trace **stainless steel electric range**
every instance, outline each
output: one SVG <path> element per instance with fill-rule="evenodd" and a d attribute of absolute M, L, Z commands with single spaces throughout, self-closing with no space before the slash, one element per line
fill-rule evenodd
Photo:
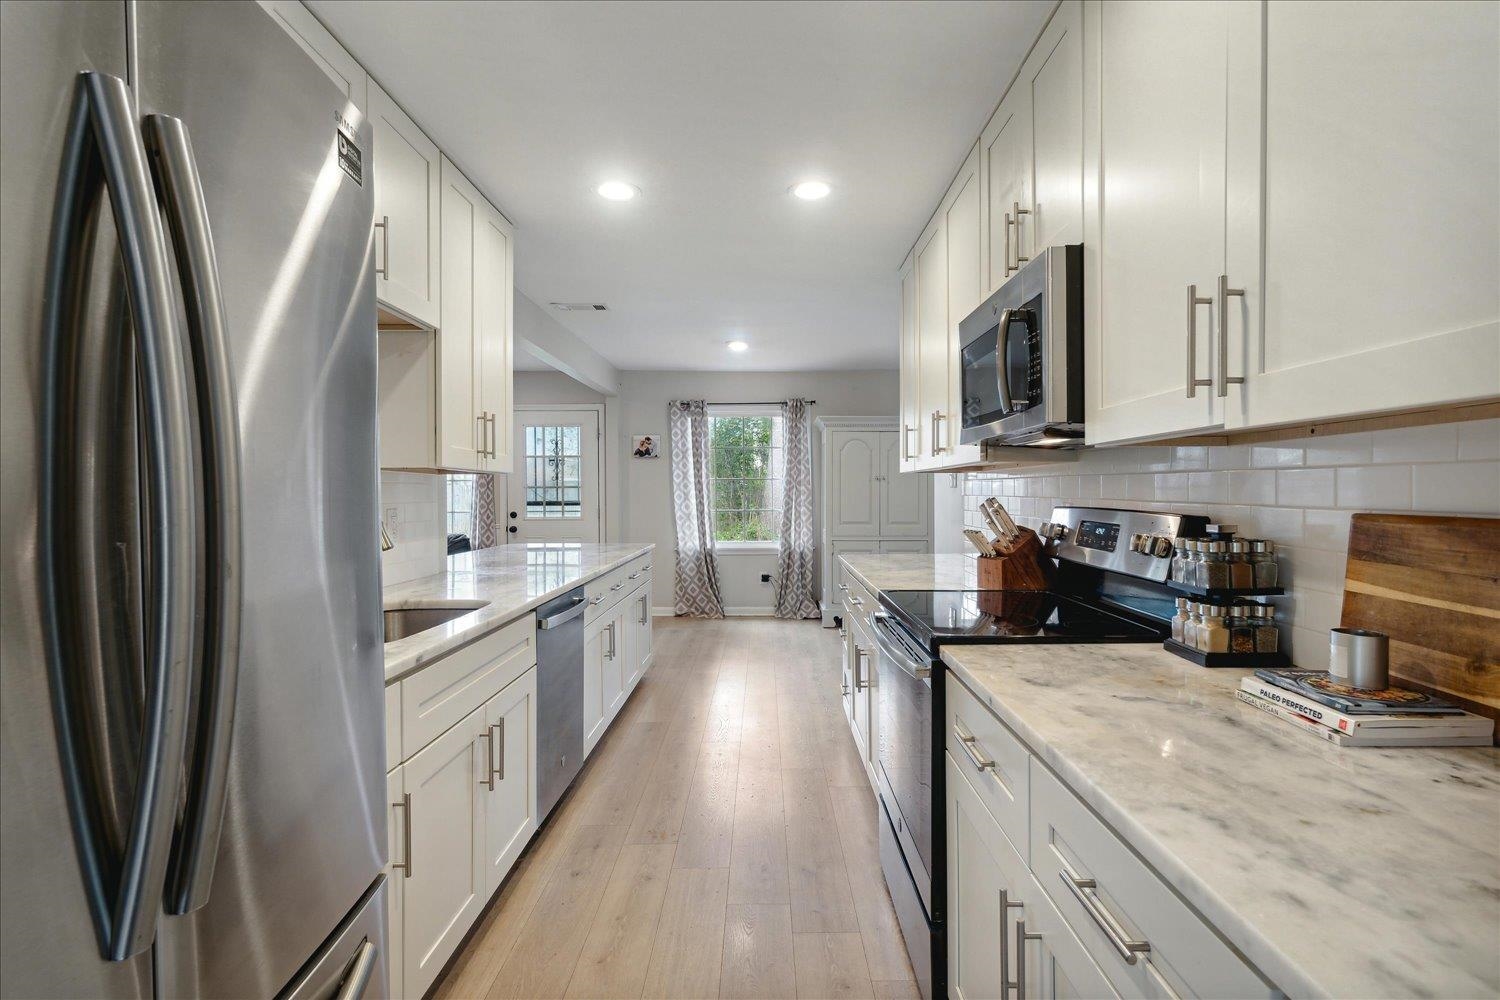
<path fill-rule="evenodd" d="M 1080 507 L 1057 507 L 1040 529 L 1059 565 L 1053 587 L 1045 591 L 881 591 L 875 620 L 878 727 L 876 771 L 882 810 L 880 849 L 882 866 L 923 997 L 946 997 L 946 891 L 943 733 L 934 720 L 945 718 L 940 647 L 958 643 L 1077 643 L 1160 642 L 1166 637 L 1175 595 L 1165 587 L 1174 537 L 1202 535 L 1207 519 L 1193 515 Z"/>

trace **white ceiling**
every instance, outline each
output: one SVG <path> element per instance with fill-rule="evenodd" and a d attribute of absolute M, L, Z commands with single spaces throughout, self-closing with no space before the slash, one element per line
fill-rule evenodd
<path fill-rule="evenodd" d="M 608 313 L 552 313 L 620 369 L 835 370 L 896 367 L 900 263 L 1046 18 L 1052 0 L 981 3 L 432 3 L 309 0 L 314 11 L 517 227 L 516 285 L 536 302 L 604 301 Z M 816 176 L 833 184 L 833 194 L 822 202 L 804 203 L 787 194 L 791 183 Z M 600 181 L 628 180 L 644 192 L 632 203 L 608 203 L 592 191 Z M 752 349 L 736 356 L 723 348 L 728 339 L 746 339 Z"/>

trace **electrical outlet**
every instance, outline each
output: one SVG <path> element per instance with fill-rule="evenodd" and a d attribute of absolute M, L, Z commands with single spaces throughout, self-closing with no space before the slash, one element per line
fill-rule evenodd
<path fill-rule="evenodd" d="M 762 573 L 760 578 L 762 583 L 770 583 L 772 578 L 771 573 Z"/>
<path fill-rule="evenodd" d="M 394 541 L 397 539 L 400 520 L 400 508 L 393 506 L 385 508 L 383 519 L 383 526 L 387 534 Z"/>

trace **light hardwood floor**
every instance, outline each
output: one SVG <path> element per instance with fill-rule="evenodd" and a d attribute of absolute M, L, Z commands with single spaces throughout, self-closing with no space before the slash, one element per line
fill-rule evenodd
<path fill-rule="evenodd" d="M 875 803 L 840 706 L 838 634 L 813 621 L 657 619 L 655 661 L 567 795 L 534 840 L 435 992 L 441 998 L 788 997 L 916 997 L 916 987 L 879 867 Z"/>

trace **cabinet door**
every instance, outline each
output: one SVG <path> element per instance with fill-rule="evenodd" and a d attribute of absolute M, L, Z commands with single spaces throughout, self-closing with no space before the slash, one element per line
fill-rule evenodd
<path fill-rule="evenodd" d="M 437 334 L 438 390 L 436 396 L 438 465 L 449 469 L 483 471 L 486 467 L 489 433 L 481 398 L 483 353 L 481 349 L 482 315 L 480 304 L 490 282 L 479 267 L 488 207 L 478 190 L 443 156 L 441 173 L 442 251 L 443 256 L 441 326 Z"/>
<path fill-rule="evenodd" d="M 1239 19 L 1251 31 L 1235 33 L 1245 71 L 1231 75 L 1231 208 L 1227 282 L 1245 295 L 1228 298 L 1228 365 L 1214 377 L 1245 377 L 1243 385 L 1226 385 L 1228 426 L 1249 427 L 1470 401 L 1500 395 L 1500 77 L 1500 8 L 1494 4 L 1408 2 L 1356 5 L 1316 3 L 1255 5 Z M 1264 122 L 1264 174 L 1260 141 Z"/>
<path fill-rule="evenodd" d="M 478 393 L 479 411 L 486 420 L 483 465 L 487 471 L 507 473 L 512 469 L 513 412 L 513 228 L 496 209 L 486 203 L 476 248 L 476 274 L 483 276 L 475 295 L 480 384 Z"/>
<path fill-rule="evenodd" d="M 367 107 L 367 75 L 364 69 L 303 4 L 300 0 L 259 0 L 261 6 L 285 30 L 325 73 L 347 96 L 350 103 L 362 113 Z"/>
<path fill-rule="evenodd" d="M 1215 315 L 1208 303 L 1226 254 L 1226 86 L 1230 19 L 1240 0 L 1221 3 L 1155 4 L 1090 2 L 1085 11 L 1086 79 L 1085 177 L 1099 178 L 1085 213 L 1086 428 L 1089 444 L 1100 444 L 1196 431 L 1220 424 L 1222 409 L 1210 387 L 1189 385 L 1212 372 Z M 1188 307 L 1190 285 L 1204 301 Z"/>
<path fill-rule="evenodd" d="M 985 178 L 983 216 L 987 249 L 987 263 L 984 296 L 991 294 L 1031 256 L 1033 226 L 1031 222 L 1032 200 L 1031 95 L 1023 80 L 1018 80 L 990 120 L 980 139 L 983 173 Z M 1017 215 L 1016 207 L 1026 210 L 1026 215 Z M 1018 234 L 1017 219 L 1024 220 Z"/>
<path fill-rule="evenodd" d="M 878 507 L 880 519 L 877 533 L 882 536 L 928 536 L 930 525 L 931 483 L 927 477 L 901 471 L 901 459 L 902 435 L 894 432 L 879 432 L 877 441 L 880 451 L 880 462 L 877 482 L 879 499 Z"/>
<path fill-rule="evenodd" d="M 1069 0 L 1059 6 L 1023 68 L 1029 114 L 1031 188 L 1026 192 L 1033 197 L 1030 216 L 1021 216 L 1020 241 L 1026 254 L 1041 248 L 1083 242 L 1083 83 L 1082 2 Z"/>
<path fill-rule="evenodd" d="M 486 703 L 484 720 L 489 736 L 481 745 L 488 755 L 487 772 L 493 779 L 493 790 L 488 779 L 482 792 L 485 803 L 485 853 L 487 895 L 495 892 L 537 828 L 537 766 L 536 700 L 537 668 L 532 667 Z"/>
<path fill-rule="evenodd" d="M 945 220 L 940 212 L 918 242 L 915 258 L 916 290 L 916 325 L 918 345 L 918 414 L 919 468 L 932 468 L 941 456 L 941 431 L 938 425 L 946 415 L 950 361 L 948 331 L 947 253 L 948 247 Z"/>
<path fill-rule="evenodd" d="M 652 620 L 650 602 L 650 581 L 640 586 L 628 603 L 627 633 L 631 636 L 627 661 L 630 672 L 626 685 L 626 695 L 632 690 L 649 665 L 652 655 Z"/>
<path fill-rule="evenodd" d="M 973 464 L 980 460 L 979 444 L 959 445 L 962 426 L 962 403 L 959 324 L 982 302 L 988 253 L 981 236 L 981 185 L 979 149 L 976 142 L 951 188 L 945 211 L 945 232 L 947 243 L 947 317 L 946 321 L 947 399 L 939 424 L 942 452 L 938 467 Z"/>
<path fill-rule="evenodd" d="M 829 472 L 829 537 L 878 535 L 880 531 L 879 480 L 883 458 L 881 433 L 872 431 L 835 431 L 830 434 L 830 454 L 823 456 Z"/>
<path fill-rule="evenodd" d="M 374 200 L 375 232 L 376 289 L 379 302 L 420 325 L 435 328 L 440 325 L 440 152 L 373 79 L 368 81 L 369 114 L 374 134 Z"/>
<path fill-rule="evenodd" d="M 480 735 L 487 730 L 483 705 L 402 765 L 404 792 L 410 796 L 410 839 L 405 846 L 412 866 L 404 886 L 403 969 L 406 996 L 423 996 L 464 937 L 488 897 L 484 842 L 486 765 Z"/>
<path fill-rule="evenodd" d="M 626 657 L 626 646 L 625 631 L 629 616 L 629 608 L 618 606 L 612 611 L 604 629 L 604 644 L 601 677 L 601 699 L 603 706 L 604 726 L 613 720 L 624 700 L 625 690 L 624 682 L 629 672 L 625 665 Z"/>
<path fill-rule="evenodd" d="M 914 255 L 909 255 L 902 268 L 900 280 L 901 296 L 899 381 L 901 436 L 901 470 L 906 471 L 915 470 L 921 450 L 919 343 L 917 325 L 917 286 Z"/>
<path fill-rule="evenodd" d="M 607 724 L 606 703 L 603 699 L 603 680 L 606 659 L 605 654 L 608 640 L 606 630 L 607 620 L 595 620 L 587 625 L 585 633 L 583 711 L 584 718 L 585 755 L 592 752 Z"/>
<path fill-rule="evenodd" d="M 387 773 L 387 818 L 388 862 L 386 868 L 388 890 L 389 974 L 392 998 L 405 997 L 403 980 L 404 938 L 406 866 L 408 843 L 406 839 L 406 814 L 407 804 L 404 798 L 403 769 L 399 766 Z"/>
<path fill-rule="evenodd" d="M 1004 985 L 1016 976 L 1015 957 L 1012 953 L 1014 914 L 1023 905 L 1029 881 L 1025 866 L 958 766 L 945 751 L 947 798 L 948 981 L 950 994 L 956 998 L 996 998 L 1010 995 Z"/>
<path fill-rule="evenodd" d="M 1119 994 L 1076 936 L 1033 876 L 1028 876 L 1026 901 L 1021 913 L 1025 926 L 1021 927 L 1012 922 L 1010 947 L 1019 958 L 1024 950 L 1024 969 L 1017 965 L 1017 978 L 1024 974 L 1024 983 L 1020 983 L 1020 995 L 1048 1000 L 1097 1000 L 1101 998 L 1117 998 Z M 1165 998 L 1177 996 L 1164 981 L 1157 996 Z"/>
<path fill-rule="evenodd" d="M 841 649 L 840 668 L 841 703 L 846 719 L 850 724 L 853 732 L 854 709 L 853 654 L 854 643 L 853 636 L 853 618 L 846 617 L 840 629 Z"/>
<path fill-rule="evenodd" d="M 845 620 L 849 639 L 849 669 L 851 689 L 851 718 L 855 742 L 862 762 L 868 766 L 873 746 L 871 736 L 875 646 L 873 639 L 864 630 L 860 616 L 852 615 Z"/>

